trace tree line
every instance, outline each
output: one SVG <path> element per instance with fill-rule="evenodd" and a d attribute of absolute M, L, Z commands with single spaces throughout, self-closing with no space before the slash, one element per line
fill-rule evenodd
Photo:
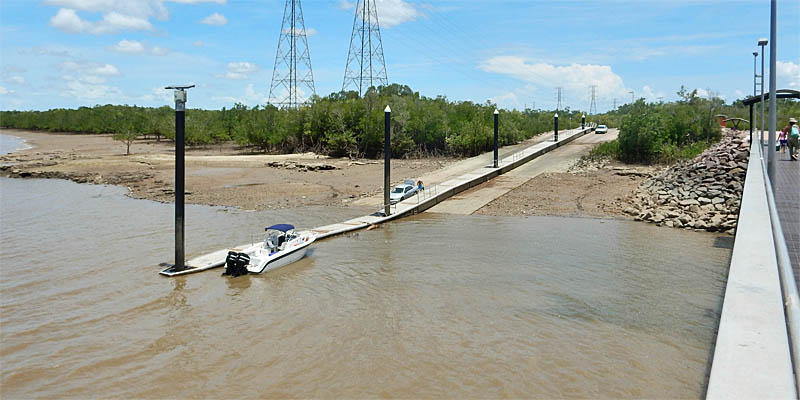
<path fill-rule="evenodd" d="M 490 150 L 493 145 L 493 113 L 496 106 L 488 102 L 483 104 L 466 101 L 451 101 L 442 96 L 431 98 L 423 96 L 404 85 L 394 84 L 370 89 L 362 96 L 353 91 L 333 93 L 325 97 L 313 97 L 309 105 L 295 109 L 279 109 L 271 105 L 249 107 L 241 104 L 219 110 L 188 109 L 186 113 L 186 145 L 197 146 L 234 142 L 255 151 L 284 153 L 310 151 L 336 156 L 379 157 L 383 152 L 384 107 L 389 104 L 392 110 L 391 152 L 395 157 L 433 155 L 471 156 Z M 73 109 L 53 109 L 45 111 L 0 111 L 0 126 L 11 128 L 84 133 L 108 133 L 130 145 L 143 135 L 174 140 L 174 111 L 168 106 L 156 108 L 121 105 L 98 105 Z M 513 144 L 553 129 L 553 111 L 527 109 L 523 111 L 501 109 L 499 139 L 500 146 Z M 580 124 L 581 114 L 578 110 L 559 110 L 559 129 L 572 129 Z"/>
<path fill-rule="evenodd" d="M 740 99 L 728 104 L 715 95 L 705 99 L 697 95 L 697 90 L 690 91 L 682 86 L 678 93 L 679 101 L 664 103 L 648 103 L 641 99 L 633 103 L 624 105 L 597 118 L 601 123 L 620 128 L 619 138 L 596 148 L 592 154 L 611 156 L 625 162 L 647 163 L 668 162 L 683 159 L 692 158 L 720 139 L 721 135 L 720 115 L 735 118 L 749 119 L 749 106 L 745 106 Z M 791 116 L 800 115 L 800 102 L 788 99 L 778 99 L 776 111 L 778 123 L 778 130 L 782 128 L 781 122 L 786 123 Z M 738 129 L 749 129 L 749 125 L 742 123 Z"/>

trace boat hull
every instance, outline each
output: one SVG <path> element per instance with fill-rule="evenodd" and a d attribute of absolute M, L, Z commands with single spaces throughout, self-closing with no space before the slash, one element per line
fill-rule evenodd
<path fill-rule="evenodd" d="M 248 272 L 252 274 L 260 274 L 277 269 L 295 262 L 299 260 L 305 256 L 309 247 L 315 241 L 315 235 L 310 233 L 303 233 L 292 247 L 272 254 L 267 255 L 262 246 L 245 252 L 251 257 L 251 261 L 247 268 Z"/>

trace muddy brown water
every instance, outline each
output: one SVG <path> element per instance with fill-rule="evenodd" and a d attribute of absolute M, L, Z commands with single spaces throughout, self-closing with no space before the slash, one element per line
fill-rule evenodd
<path fill-rule="evenodd" d="M 158 276 L 158 265 L 173 256 L 173 206 L 128 198 L 122 188 L 79 184 L 57 180 L 0 180 L 1 241 L 0 250 L 0 394 L 7 399 L 39 397 L 186 398 L 296 397 L 350 398 L 377 397 L 699 398 L 704 394 L 731 250 L 714 246 L 715 235 L 662 228 L 628 221 L 567 218 L 421 215 L 385 225 L 379 229 L 320 241 L 307 258 L 272 273 L 231 279 L 220 276 L 220 269 L 178 278 Z M 187 252 L 192 255 L 247 241 L 269 223 L 290 222 L 303 229 L 362 215 L 364 210 L 316 208 L 251 213 L 217 207 L 187 206 Z"/>

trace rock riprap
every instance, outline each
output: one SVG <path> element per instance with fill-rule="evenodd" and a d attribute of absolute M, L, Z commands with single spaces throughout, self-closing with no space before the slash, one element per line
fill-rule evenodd
<path fill-rule="evenodd" d="M 625 209 L 626 213 L 633 215 L 635 219 L 655 223 L 661 226 L 719 232 L 725 232 L 731 234 L 735 232 L 749 155 L 748 141 L 745 132 L 726 131 L 722 140 L 690 161 L 680 162 L 643 182 L 631 197 L 631 207 Z"/>

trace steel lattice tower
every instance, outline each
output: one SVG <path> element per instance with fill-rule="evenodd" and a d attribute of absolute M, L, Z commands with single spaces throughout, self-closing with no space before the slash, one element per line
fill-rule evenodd
<path fill-rule="evenodd" d="M 559 111 L 560 111 L 562 104 L 562 87 L 557 87 L 557 106 L 556 110 Z"/>
<path fill-rule="evenodd" d="M 375 0 L 358 0 L 357 2 L 351 39 L 342 90 L 346 91 L 351 85 L 361 96 L 370 87 L 378 85 L 388 85 L 386 69 Z"/>
<path fill-rule="evenodd" d="M 591 94 L 591 101 L 589 111 L 589 115 L 593 115 L 597 113 L 595 97 L 596 97 L 596 91 L 597 85 L 592 85 L 590 86 Z"/>
<path fill-rule="evenodd" d="M 306 32 L 300 0 L 286 0 L 281 30 L 276 55 L 268 103 L 281 108 L 295 108 L 307 104 L 310 97 L 315 94 L 315 90 L 309 50 L 307 41 Z"/>

